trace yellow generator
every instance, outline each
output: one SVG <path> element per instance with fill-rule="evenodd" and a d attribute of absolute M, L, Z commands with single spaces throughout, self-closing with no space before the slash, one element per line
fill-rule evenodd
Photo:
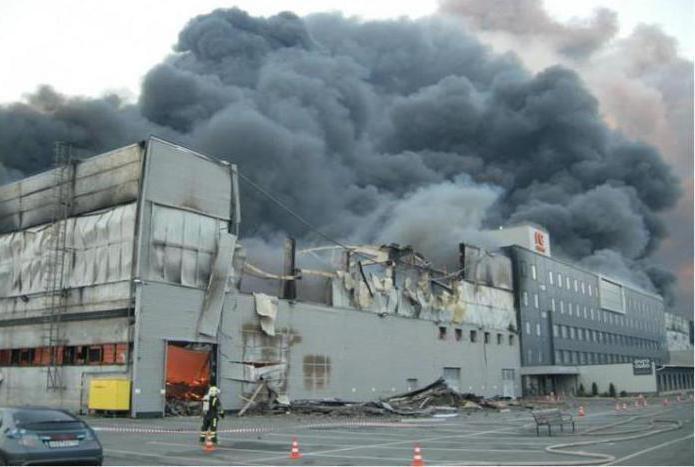
<path fill-rule="evenodd" d="M 88 408 L 91 411 L 128 411 L 130 408 L 130 392 L 131 382 L 126 379 L 92 379 L 90 382 Z"/>

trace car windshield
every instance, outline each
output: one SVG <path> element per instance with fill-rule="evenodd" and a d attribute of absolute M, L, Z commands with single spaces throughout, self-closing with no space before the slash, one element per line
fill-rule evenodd
<path fill-rule="evenodd" d="M 33 409 L 29 410 L 19 410 L 13 413 L 13 417 L 15 424 L 20 425 L 63 423 L 78 422 L 75 418 L 67 413 L 56 410 L 46 409 Z"/>

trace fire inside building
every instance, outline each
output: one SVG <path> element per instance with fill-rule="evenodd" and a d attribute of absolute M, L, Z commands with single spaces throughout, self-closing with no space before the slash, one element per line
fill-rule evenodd
<path fill-rule="evenodd" d="M 220 386 L 223 407 L 238 410 L 250 396 L 271 398 L 281 405 L 296 399 L 337 398 L 348 400 L 372 400 L 424 386 L 441 377 L 459 392 L 508 397 L 575 391 L 595 381 L 603 392 L 611 382 L 621 391 L 644 392 L 692 388 L 692 362 L 669 368 L 662 298 L 609 278 L 584 271 L 550 256 L 550 237 L 540 226 L 524 225 L 488 233 L 500 248 L 490 252 L 470 244 L 452 245 L 452 255 L 459 256 L 461 268 L 454 272 L 440 270 L 412 248 L 395 245 L 331 246 L 299 250 L 291 239 L 285 244 L 283 273 L 266 272 L 249 258 L 238 237 L 241 213 L 237 167 L 153 137 L 147 141 L 77 162 L 59 150 L 55 169 L 0 187 L 0 404 L 41 404 L 83 411 L 90 409 L 121 410 L 138 417 L 185 413 L 212 382 Z M 659 374 L 664 371 L 678 375 L 665 387 Z"/>

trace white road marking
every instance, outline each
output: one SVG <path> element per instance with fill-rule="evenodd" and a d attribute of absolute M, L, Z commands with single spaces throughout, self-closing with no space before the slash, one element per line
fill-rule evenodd
<path fill-rule="evenodd" d="M 677 443 L 694 437 L 691 433 L 690 435 L 680 438 L 673 440 L 668 441 L 652 447 L 641 450 L 629 455 L 615 460 L 605 465 L 611 465 L 628 460 L 643 454 L 649 452 Z"/>
<path fill-rule="evenodd" d="M 201 458 L 194 458 L 178 456 L 172 456 L 161 454 L 149 454 L 136 451 L 120 450 L 108 448 L 103 448 L 104 453 L 112 453 L 123 454 L 161 459 L 174 459 L 186 462 L 176 465 L 199 465 L 201 461 Z M 243 465 L 243 462 L 232 462 L 209 458 L 208 460 L 221 465 L 228 465 L 231 463 L 239 464 Z"/>

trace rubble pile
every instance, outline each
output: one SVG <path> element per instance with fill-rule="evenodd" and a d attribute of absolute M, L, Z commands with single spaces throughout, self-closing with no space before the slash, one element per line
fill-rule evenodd
<path fill-rule="evenodd" d="M 476 410 L 487 408 L 498 410 L 506 410 L 509 405 L 516 405 L 511 401 L 505 401 L 500 398 L 494 399 L 485 399 L 472 393 L 460 393 L 449 386 L 444 379 L 440 378 L 432 384 L 416 390 L 375 401 L 363 402 L 353 402 L 336 399 L 304 400 L 292 401 L 288 408 L 292 413 L 313 414 L 322 414 L 336 416 L 361 416 L 376 415 L 423 416 L 446 417 L 455 416 L 460 409 L 472 409 Z"/>

